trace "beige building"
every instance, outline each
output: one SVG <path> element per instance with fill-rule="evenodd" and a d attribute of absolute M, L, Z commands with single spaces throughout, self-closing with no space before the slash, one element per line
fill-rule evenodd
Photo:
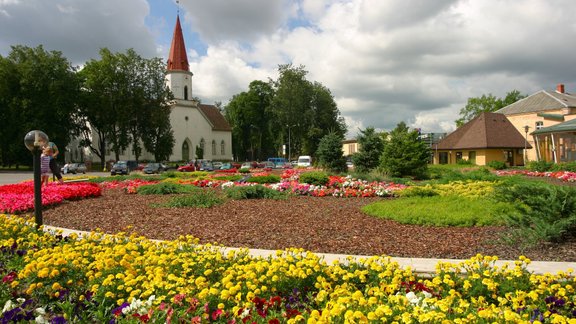
<path fill-rule="evenodd" d="M 533 161 L 538 159 L 535 140 L 531 133 L 537 130 L 559 124 L 576 118 L 576 96 L 572 94 L 565 92 L 564 84 L 558 84 L 555 91 L 542 90 L 495 112 L 504 114 L 517 130 L 527 138 L 528 143 L 533 148 L 527 150 L 527 161 Z"/>
<path fill-rule="evenodd" d="M 344 157 L 348 157 L 358 152 L 359 148 L 359 145 L 356 139 L 348 139 L 350 140 L 346 140 L 342 141 L 342 148 Z"/>

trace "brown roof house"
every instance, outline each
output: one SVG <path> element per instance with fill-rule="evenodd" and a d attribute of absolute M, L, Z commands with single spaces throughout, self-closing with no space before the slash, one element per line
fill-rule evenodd
<path fill-rule="evenodd" d="M 486 165 L 492 161 L 501 161 L 511 166 L 520 165 L 524 165 L 524 153 L 526 148 L 531 148 L 526 137 L 521 134 L 503 114 L 485 112 L 463 125 L 440 141 L 433 147 L 434 151 L 434 164 L 454 164 L 461 160 L 467 160 L 478 165 Z"/>

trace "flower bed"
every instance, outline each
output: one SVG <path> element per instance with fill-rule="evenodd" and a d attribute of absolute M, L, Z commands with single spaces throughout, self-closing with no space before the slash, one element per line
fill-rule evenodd
<path fill-rule="evenodd" d="M 42 187 L 42 205 L 46 206 L 58 204 L 65 200 L 69 200 L 80 199 L 88 197 L 96 197 L 101 195 L 101 188 L 96 184 L 82 182 L 58 184 L 52 182 L 47 185 Z M 0 186 L 0 212 L 15 213 L 20 213 L 32 210 L 34 209 L 34 183 L 30 181 L 14 184 L 4 185 Z"/>
<path fill-rule="evenodd" d="M 495 173 L 500 176 L 519 175 L 529 176 L 536 177 L 547 177 L 559 179 L 563 181 L 570 182 L 576 182 L 576 172 L 564 171 L 547 172 L 543 172 L 523 170 L 500 170 Z"/>
<path fill-rule="evenodd" d="M 123 235 L 109 236 L 94 232 L 87 237 L 61 241 L 56 235 L 35 231 L 34 225 L 19 218 L 0 216 L 0 276 L 3 280 L 0 284 L 0 321 L 77 322 L 120 322 L 255 323 L 304 322 L 315 323 L 384 321 L 409 323 L 468 322 L 534 322 L 571 323 L 576 320 L 576 301 L 574 272 L 532 276 L 524 267 L 531 261 L 521 256 L 515 263 L 501 267 L 494 266 L 495 258 L 479 255 L 459 264 L 439 263 L 432 277 L 421 277 L 384 256 L 328 265 L 313 253 L 295 249 L 280 251 L 272 258 L 257 258 L 248 256 L 245 251 L 223 253 L 219 248 L 209 245 L 199 246 L 194 238 L 184 236 L 181 240 L 158 243 L 140 237 Z"/>

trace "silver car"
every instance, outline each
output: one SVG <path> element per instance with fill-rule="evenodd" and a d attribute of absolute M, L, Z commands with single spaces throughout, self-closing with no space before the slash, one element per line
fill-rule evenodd
<path fill-rule="evenodd" d="M 69 163 L 64 166 L 60 171 L 64 174 L 69 174 L 67 173 L 75 174 L 80 173 L 85 174 L 87 170 L 87 169 L 84 163 Z"/>

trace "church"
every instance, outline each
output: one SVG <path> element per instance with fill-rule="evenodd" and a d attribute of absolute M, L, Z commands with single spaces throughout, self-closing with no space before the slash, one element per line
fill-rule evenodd
<path fill-rule="evenodd" d="M 173 93 L 174 99 L 171 104 L 170 120 L 175 141 L 170 161 L 188 161 L 195 158 L 196 148 L 199 147 L 203 149 L 203 158 L 215 161 L 232 161 L 232 129 L 230 125 L 216 106 L 200 103 L 193 99 L 192 90 L 192 78 L 193 74 L 190 70 L 182 31 L 179 16 L 177 18 L 168 59 L 166 73 L 166 83 Z M 88 164 L 99 161 L 98 157 L 93 155 L 89 149 L 80 147 L 77 140 L 73 140 L 66 149 L 65 159 L 67 163 L 72 162 L 83 161 Z M 120 160 L 136 160 L 135 156 L 130 148 L 120 154 Z M 154 161 L 154 155 L 144 150 L 139 158 L 142 161 Z M 105 161 L 110 162 L 115 160 L 114 152 L 107 148 Z M 97 135 L 93 134 L 93 138 Z"/>

